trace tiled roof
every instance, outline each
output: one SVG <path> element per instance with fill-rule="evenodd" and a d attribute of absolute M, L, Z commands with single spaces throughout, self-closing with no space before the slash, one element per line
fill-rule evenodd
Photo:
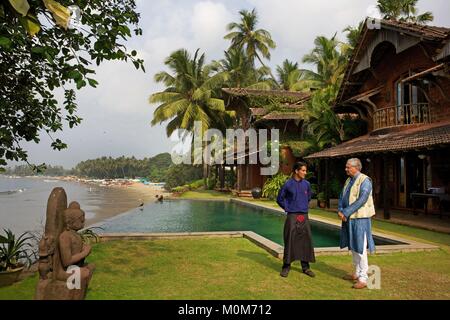
<path fill-rule="evenodd" d="M 368 135 L 362 136 L 339 145 L 308 156 L 305 159 L 334 158 L 343 157 L 361 154 L 374 153 L 400 152 L 405 151 L 418 150 L 440 145 L 450 145 L 450 121 L 446 122 L 435 123 L 407 129 L 403 131 L 387 133 L 388 134 Z"/>
<path fill-rule="evenodd" d="M 250 108 L 251 114 L 254 116 L 263 116 L 267 114 L 269 112 L 264 108 Z"/>
<path fill-rule="evenodd" d="M 298 119 L 302 119 L 302 115 L 300 113 L 292 112 L 273 112 L 263 117 L 262 119 L 267 120 L 285 120 Z"/>
<path fill-rule="evenodd" d="M 440 27 L 403 22 L 392 20 L 380 20 L 381 28 L 393 30 L 426 40 L 438 43 L 443 47 L 445 44 L 445 40 L 450 39 L 450 28 Z M 371 38 L 369 35 L 373 34 L 378 31 L 375 29 L 371 30 L 367 27 L 367 23 L 364 23 L 363 29 L 357 43 L 352 55 L 349 60 L 345 71 L 343 81 L 341 85 L 336 99 L 334 104 L 342 103 L 345 98 L 345 92 L 348 87 L 347 83 L 352 76 L 352 73 L 357 64 L 357 61 L 361 52 L 367 45 Z"/>
<path fill-rule="evenodd" d="M 430 39 L 431 40 L 443 40 L 449 37 L 450 33 L 450 29 L 449 28 L 433 26 L 417 24 L 413 23 L 403 22 L 392 20 L 381 20 L 381 25 L 388 28 L 399 29 L 406 32 L 414 34 L 414 35 Z"/>

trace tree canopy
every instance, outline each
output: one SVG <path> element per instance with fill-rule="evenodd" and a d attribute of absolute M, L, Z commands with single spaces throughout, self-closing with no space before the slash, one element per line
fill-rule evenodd
<path fill-rule="evenodd" d="M 99 84 L 94 78 L 95 71 L 92 63 L 99 65 L 106 60 L 117 60 L 132 61 L 137 69 L 144 69 L 143 60 L 138 58 L 136 50 L 129 52 L 123 43 L 134 35 L 142 35 L 142 30 L 138 27 L 139 18 L 134 0 L 113 1 L 89 0 L 56 1 L 52 0 L 33 1 L 21 0 L 1 1 L 0 9 L 0 167 L 6 165 L 7 160 L 27 161 L 28 157 L 27 151 L 20 146 L 23 141 L 39 142 L 41 133 L 50 135 L 52 148 L 60 150 L 68 146 L 62 141 L 52 136 L 63 128 L 64 122 L 71 128 L 79 124 L 82 120 L 77 114 L 76 91 L 88 85 L 95 87 Z M 78 6 L 81 12 L 80 28 L 70 28 L 71 11 L 67 8 L 70 4 Z"/>

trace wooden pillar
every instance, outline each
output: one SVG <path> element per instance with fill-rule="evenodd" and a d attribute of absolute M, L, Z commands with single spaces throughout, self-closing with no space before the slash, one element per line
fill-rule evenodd
<path fill-rule="evenodd" d="M 325 162 L 325 188 L 326 204 L 326 208 L 330 208 L 330 202 L 329 185 L 329 159 L 326 159 Z"/>
<path fill-rule="evenodd" d="M 242 165 L 238 164 L 236 168 L 236 172 L 237 182 L 236 186 L 238 191 L 241 191 L 241 186 L 242 180 L 241 182 L 242 176 Z"/>
<path fill-rule="evenodd" d="M 225 187 L 225 167 L 224 165 L 220 165 L 219 170 L 220 185 L 220 189 L 223 190 Z"/>
<path fill-rule="evenodd" d="M 384 162 L 383 171 L 383 199 L 384 219 L 390 220 L 390 203 L 389 199 L 390 195 L 389 184 L 389 171 L 388 173 L 389 167 L 389 160 L 387 156 L 383 156 L 383 164 Z"/>
<path fill-rule="evenodd" d="M 322 190 L 322 184 L 321 177 L 322 179 L 321 168 L 321 162 L 319 159 L 317 162 L 317 169 L 316 167 L 317 173 L 317 193 L 316 197 Z"/>

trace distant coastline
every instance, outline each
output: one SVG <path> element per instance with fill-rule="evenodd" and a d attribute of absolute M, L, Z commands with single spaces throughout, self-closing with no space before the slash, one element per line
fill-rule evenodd
<path fill-rule="evenodd" d="M 24 225 L 31 224 L 30 219 L 37 219 L 37 215 L 45 215 L 45 211 L 46 203 L 52 189 L 60 186 L 65 188 L 68 196 L 69 201 L 79 201 L 81 206 L 86 212 L 86 225 L 87 227 L 131 210 L 136 209 L 142 204 L 156 201 L 156 195 L 162 195 L 166 197 L 170 195 L 160 184 L 144 183 L 137 179 L 85 179 L 72 176 L 22 176 L 0 175 L 0 178 L 7 180 L 24 179 L 27 181 L 35 181 L 39 185 L 44 187 L 39 189 L 48 190 L 38 198 L 33 200 L 38 211 L 35 213 L 28 208 L 30 202 L 26 202 L 34 191 L 19 185 L 23 182 L 17 183 L 13 183 L 13 190 L 0 190 L 5 192 L 1 193 L 0 201 L 0 205 L 16 216 L 21 218 L 14 218 L 0 215 L 0 225 L 3 227 L 11 227 L 16 226 L 19 230 Z M 70 191 L 72 185 L 78 190 L 86 190 L 81 193 Z"/>

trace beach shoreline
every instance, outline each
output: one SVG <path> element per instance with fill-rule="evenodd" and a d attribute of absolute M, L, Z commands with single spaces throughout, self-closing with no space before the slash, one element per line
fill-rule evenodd
<path fill-rule="evenodd" d="M 67 190 L 68 204 L 73 201 L 78 201 L 86 213 L 86 218 L 85 227 L 88 227 L 132 210 L 138 209 L 140 205 L 156 201 L 156 195 L 162 195 L 166 198 L 172 194 L 166 191 L 162 186 L 153 184 L 146 184 L 129 179 L 109 179 L 105 180 L 95 179 L 84 179 L 73 176 L 32 176 L 20 177 L 4 176 L 7 178 L 15 178 L 38 179 L 49 183 L 54 181 L 54 187 L 64 187 L 64 184 L 59 184 L 59 182 L 79 184 L 86 188 L 88 193 L 93 195 L 83 199 L 77 198 L 77 195 Z M 47 204 L 45 200 L 45 202 L 38 205 L 43 209 Z"/>
<path fill-rule="evenodd" d="M 102 206 L 95 211 L 95 217 L 86 220 L 86 227 L 103 221 L 134 209 L 137 209 L 142 203 L 144 204 L 156 201 L 156 195 L 163 195 L 165 198 L 171 195 L 170 193 L 158 187 L 144 185 L 144 184 L 135 182 L 126 186 L 113 185 L 104 187 L 125 194 L 120 197 L 127 197 L 120 200 L 122 201 L 117 201 L 109 202 L 106 198 Z"/>

